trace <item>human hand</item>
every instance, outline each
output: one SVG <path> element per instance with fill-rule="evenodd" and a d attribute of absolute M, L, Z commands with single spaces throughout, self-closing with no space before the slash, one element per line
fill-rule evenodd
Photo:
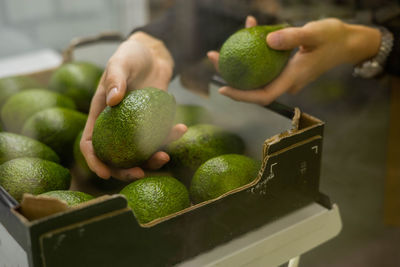
<path fill-rule="evenodd" d="M 295 93 L 327 71 L 343 63 L 357 64 L 377 54 L 380 46 L 380 32 L 376 29 L 364 26 L 347 24 L 337 19 L 330 18 L 308 23 L 302 27 L 289 27 L 268 34 L 266 40 L 269 46 L 274 49 L 281 50 L 287 50 L 299 48 L 295 54 L 289 61 L 279 76 L 264 87 L 259 89 L 246 91 L 240 90 L 227 86 L 219 88 L 219 92 L 235 100 L 256 103 L 262 105 L 267 105 L 282 94 L 286 92 Z M 218 63 L 219 53 L 215 51 L 210 51 L 207 55 L 218 70 Z M 248 16 L 246 20 L 246 27 L 252 27 L 258 25 L 254 17 Z"/>
<path fill-rule="evenodd" d="M 129 39 L 122 43 L 109 60 L 92 101 L 87 121 L 82 136 L 80 143 L 80 147 L 90 169 L 96 173 L 101 178 L 107 179 L 111 176 L 118 179 L 128 181 L 144 177 L 144 172 L 142 168 L 157 169 L 161 167 L 169 161 L 169 155 L 164 152 L 160 151 L 153 154 L 144 166 L 127 169 L 123 169 L 111 168 L 98 159 L 94 151 L 92 143 L 92 133 L 96 119 L 106 106 L 114 106 L 121 102 L 124 97 L 127 90 L 131 90 L 138 89 L 150 86 L 164 90 L 167 90 L 173 71 L 174 62 L 169 52 L 162 42 L 143 32 L 138 32 L 131 35 Z M 182 124 L 177 124 L 172 129 L 165 143 L 167 143 L 177 139 L 185 133 L 188 128 Z"/>

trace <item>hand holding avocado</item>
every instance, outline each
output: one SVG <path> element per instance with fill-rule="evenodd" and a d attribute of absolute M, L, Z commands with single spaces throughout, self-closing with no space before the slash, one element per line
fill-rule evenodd
<path fill-rule="evenodd" d="M 122 101 L 128 90 L 140 89 L 146 87 L 153 87 L 166 90 L 172 76 L 174 62 L 169 52 L 162 42 L 142 32 L 135 32 L 129 39 L 122 43 L 115 53 L 110 59 L 104 72 L 96 92 L 92 100 L 88 118 L 82 137 L 80 145 L 82 153 L 87 161 L 89 168 L 93 171 L 100 177 L 107 179 L 111 176 L 121 180 L 130 180 L 144 177 L 143 169 L 139 166 L 127 168 L 113 167 L 108 166 L 98 158 L 94 152 L 92 141 L 92 135 L 96 119 L 107 106 L 112 107 L 117 105 Z M 169 161 L 169 156 L 165 152 L 159 151 L 153 154 L 142 166 L 150 169 L 157 169 L 161 167 Z M 172 129 L 167 140 L 172 141 L 178 139 L 187 129 L 185 125 L 181 124 L 177 124 Z M 158 131 L 155 127 L 153 130 Z"/>
<path fill-rule="evenodd" d="M 337 19 L 330 18 L 308 23 L 302 27 L 289 27 L 269 33 L 266 38 L 266 42 L 272 49 L 282 51 L 300 48 L 288 62 L 278 77 L 266 85 L 254 90 L 239 90 L 229 86 L 226 86 L 219 89 L 220 93 L 239 101 L 244 101 L 264 105 L 268 104 L 285 92 L 295 93 L 327 71 L 341 64 L 346 63 L 357 64 L 377 54 L 379 47 L 380 34 L 379 30 L 364 26 L 347 24 Z M 215 51 L 209 51 L 208 56 L 218 70 L 220 54 Z M 258 24 L 254 17 L 248 16 L 246 20 L 246 28 L 254 27 Z"/>

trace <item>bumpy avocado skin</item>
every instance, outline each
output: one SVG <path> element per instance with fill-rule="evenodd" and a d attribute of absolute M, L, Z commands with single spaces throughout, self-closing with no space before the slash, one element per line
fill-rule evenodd
<path fill-rule="evenodd" d="M 77 135 L 84 128 L 87 118 L 86 114 L 73 110 L 62 108 L 51 108 L 38 112 L 27 120 L 23 127 L 22 134 L 35 139 L 47 145 L 55 151 L 60 157 L 63 165 L 67 165 L 71 163 L 73 158 L 73 145 Z"/>
<path fill-rule="evenodd" d="M 69 170 L 56 163 L 38 158 L 18 158 L 6 162 L 0 165 L 0 185 L 18 201 L 21 201 L 23 193 L 29 193 L 35 195 L 54 190 L 64 190 L 69 188 L 71 178 Z"/>
<path fill-rule="evenodd" d="M 212 117 L 209 111 L 205 108 L 201 106 L 195 105 L 188 105 L 179 104 L 181 105 L 177 105 L 174 123 L 176 124 L 181 123 L 185 124 L 187 126 L 191 126 L 197 124 L 212 123 Z"/>
<path fill-rule="evenodd" d="M 170 156 L 170 161 L 168 166 L 174 174 L 174 176 L 183 181 L 185 185 L 189 185 L 193 174 L 201 164 L 209 159 L 220 155 L 233 153 L 238 154 L 243 154 L 245 147 L 244 141 L 237 135 L 221 128 L 220 127 L 208 124 L 198 124 L 187 128 L 189 130 L 179 139 L 171 143 L 167 146 L 166 151 Z"/>
<path fill-rule="evenodd" d="M 10 76 L 8 77 L 0 78 L 0 110 L 8 98 L 13 95 L 23 90 L 33 88 L 37 88 L 42 86 L 39 82 L 29 77 L 25 76 Z"/>
<path fill-rule="evenodd" d="M 75 109 L 75 104 L 70 98 L 55 92 L 52 92 L 45 89 L 41 89 L 32 89 L 21 92 L 14 95 L 10 97 L 4 105 L 1 111 L 1 117 L 4 125 L 7 130 L 11 132 L 20 133 L 24 124 L 31 116 L 40 111 L 48 108 L 55 107 L 62 107 L 70 109 Z"/>
<path fill-rule="evenodd" d="M 51 148 L 44 144 L 38 141 L 28 137 L 12 133 L 4 132 L 0 132 L 0 164 L 15 158 L 26 157 L 33 157 L 40 158 L 58 163 L 60 160 L 58 156 Z"/>
<path fill-rule="evenodd" d="M 226 154 L 210 159 L 200 166 L 195 173 L 191 182 L 190 191 L 190 195 L 193 203 L 200 203 L 200 202 L 216 198 L 227 192 L 247 184 L 254 180 L 257 176 L 261 166 L 261 162 L 243 155 L 233 154 Z"/>
<path fill-rule="evenodd" d="M 53 90 L 66 95 L 73 99 L 76 104 L 79 111 L 87 113 L 89 110 L 91 100 L 97 88 L 98 83 L 104 70 L 93 64 L 86 62 L 73 62 L 64 64 L 57 69 L 52 75 L 48 86 Z"/>
<path fill-rule="evenodd" d="M 167 92 L 154 88 L 148 87 L 143 89 L 130 91 L 125 97 L 118 106 L 110 107 L 106 107 L 96 120 L 93 132 L 92 141 L 95 152 L 99 159 L 111 166 L 119 168 L 128 168 L 141 165 L 155 152 L 159 149 L 168 135 L 172 127 L 176 108 L 175 98 Z"/>
<path fill-rule="evenodd" d="M 80 139 L 81 141 L 83 131 L 81 131 L 76 138 L 73 149 L 74 159 L 75 165 L 76 163 L 75 169 L 79 178 L 90 181 L 92 185 L 102 190 L 108 191 L 112 190 L 110 191 L 119 190 L 128 183 L 119 180 L 112 177 L 108 179 L 103 179 L 99 177 L 92 171 L 90 169 L 80 149 Z"/>
<path fill-rule="evenodd" d="M 94 197 L 86 193 L 77 191 L 63 190 L 53 190 L 55 191 L 50 191 L 39 195 L 42 196 L 46 196 L 53 197 L 66 202 L 68 206 L 74 206 L 90 200 L 95 198 Z"/>
<path fill-rule="evenodd" d="M 146 223 L 158 218 L 162 217 L 181 210 L 190 206 L 189 194 L 187 188 L 175 178 L 167 176 L 156 176 L 152 177 L 149 177 L 138 180 L 128 185 L 119 192 L 126 197 L 129 205 L 132 209 L 139 223 Z"/>
<path fill-rule="evenodd" d="M 219 63 L 219 70 L 222 77 L 234 88 L 245 90 L 249 90 L 259 88 L 273 80 L 280 73 L 290 57 L 291 50 L 287 51 L 275 50 L 269 47 L 266 42 L 266 37 L 268 33 L 281 29 L 288 25 L 273 25 L 269 26 L 261 25 L 258 26 L 242 29 L 230 36 L 224 43 L 220 50 Z"/>

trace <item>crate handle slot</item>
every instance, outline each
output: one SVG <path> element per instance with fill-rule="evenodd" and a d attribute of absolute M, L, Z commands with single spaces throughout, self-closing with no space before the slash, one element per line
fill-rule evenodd
<path fill-rule="evenodd" d="M 97 35 L 84 37 L 78 37 L 73 39 L 68 46 L 63 52 L 63 63 L 65 63 L 73 61 L 73 53 L 76 48 L 84 46 L 98 43 L 103 42 L 120 42 L 124 40 L 125 39 L 121 33 L 112 31 L 113 32 L 104 32 Z"/>

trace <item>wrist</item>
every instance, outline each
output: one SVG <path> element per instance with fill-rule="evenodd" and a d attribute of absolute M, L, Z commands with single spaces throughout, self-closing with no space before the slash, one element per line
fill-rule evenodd
<path fill-rule="evenodd" d="M 362 62 L 372 58 L 378 54 L 380 46 L 381 40 L 381 32 L 377 29 L 370 27 L 359 25 L 345 24 L 347 40 L 348 53 L 347 62 L 356 65 Z"/>

